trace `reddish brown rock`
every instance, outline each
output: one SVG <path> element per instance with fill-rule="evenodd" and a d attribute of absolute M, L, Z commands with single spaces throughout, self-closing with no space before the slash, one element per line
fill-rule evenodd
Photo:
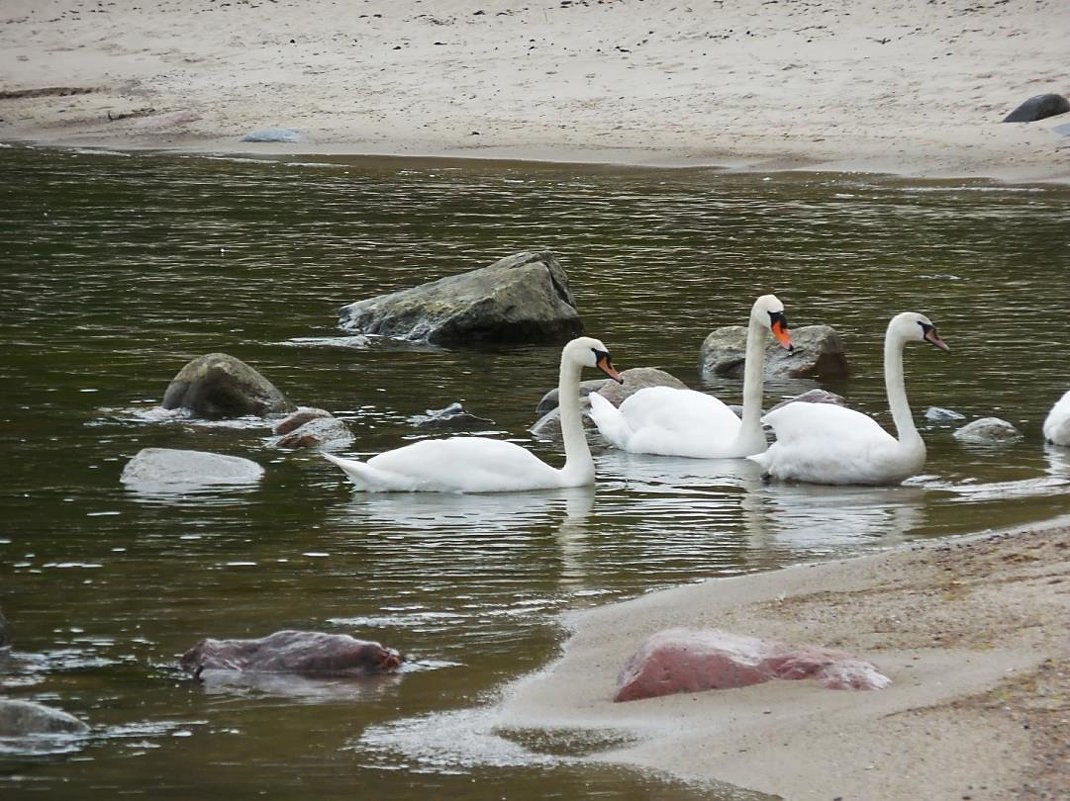
<path fill-rule="evenodd" d="M 202 640 L 181 656 L 180 666 L 198 677 L 204 670 L 218 670 L 254 673 L 284 673 L 312 676 L 372 675 L 396 672 L 404 659 L 399 653 L 376 642 L 360 640 L 344 634 L 283 630 L 260 639 Z"/>
<path fill-rule="evenodd" d="M 828 689 L 880 689 L 891 683 L 871 663 L 860 660 L 844 652 L 805 645 L 799 646 L 716 630 L 671 629 L 652 635 L 628 661 L 618 678 L 618 687 L 614 701 L 628 701 L 676 693 L 740 687 L 775 679 L 794 679 L 815 678 Z"/>

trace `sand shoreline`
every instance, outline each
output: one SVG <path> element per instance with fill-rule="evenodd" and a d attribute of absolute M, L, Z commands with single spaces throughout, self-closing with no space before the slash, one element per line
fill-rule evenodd
<path fill-rule="evenodd" d="M 636 738 L 630 745 L 601 752 L 595 759 L 665 772 L 686 780 L 723 782 L 789 799 L 949 799 L 1063 798 L 1070 781 L 1070 667 L 1070 517 L 1030 528 L 913 544 L 873 555 L 679 587 L 569 616 L 571 635 L 561 658 L 542 672 L 510 687 L 498 712 L 501 729 L 624 732 Z M 888 689 L 862 692 L 824 690 L 811 681 L 769 683 L 746 688 L 612 703 L 616 673 L 649 633 L 682 625 L 841 648 L 874 662 L 894 682 Z"/>
<path fill-rule="evenodd" d="M 829 0 L 744 0 L 679 6 L 667 0 L 575 0 L 518 5 L 457 0 L 366 0 L 342 10 L 328 0 L 197 2 L 191 0 L 9 0 L 0 17 L 0 140 L 68 146 L 153 149 L 192 153 L 389 155 L 659 166 L 696 166 L 769 171 L 796 169 L 1027 182 L 1070 182 L 1070 114 L 1031 123 L 1001 123 L 1002 117 L 1030 96 L 1047 92 L 1070 94 L 1063 53 L 1070 7 L 1055 0 L 981 5 L 963 0 L 900 0 L 868 8 Z M 291 129 L 300 140 L 292 143 L 244 142 L 248 133 L 271 128 Z"/>

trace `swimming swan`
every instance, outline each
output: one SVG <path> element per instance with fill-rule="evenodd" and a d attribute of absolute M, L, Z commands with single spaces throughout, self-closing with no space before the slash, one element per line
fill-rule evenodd
<path fill-rule="evenodd" d="M 1043 432 L 1045 439 L 1057 445 L 1070 447 L 1070 391 L 1068 391 L 1054 405 L 1047 416 L 1043 425 Z"/>
<path fill-rule="evenodd" d="M 565 465 L 559 469 L 550 466 L 526 449 L 514 443 L 482 437 L 461 437 L 421 441 L 374 456 L 366 462 L 341 458 L 323 452 L 324 457 L 342 469 L 358 490 L 372 492 L 406 491 L 468 493 L 508 492 L 593 485 L 595 477 L 594 462 L 585 436 L 580 409 L 580 375 L 583 367 L 595 367 L 618 382 L 623 381 L 613 366 L 605 345 L 595 338 L 580 337 L 569 342 L 562 351 L 559 384 L 560 421 L 565 453 Z"/>
<path fill-rule="evenodd" d="M 774 479 L 829 484 L 895 484 L 917 473 L 925 463 L 926 447 L 915 426 L 906 395 L 903 370 L 903 349 L 908 342 L 925 341 L 945 351 L 950 350 L 928 318 L 918 313 L 906 312 L 892 317 L 886 332 L 884 348 L 884 371 L 887 396 L 898 438 L 893 437 L 870 417 L 857 411 L 831 404 L 796 402 L 771 411 L 762 420 L 776 432 L 776 442 L 764 453 L 748 457 L 762 466 L 764 475 Z"/>
<path fill-rule="evenodd" d="M 761 414 L 765 346 L 769 330 L 789 352 L 792 344 L 782 303 L 773 294 L 758 297 L 751 310 L 746 341 L 742 420 L 720 400 L 703 392 L 662 386 L 644 388 L 624 400 L 619 408 L 597 393 L 590 393 L 590 415 L 605 438 L 616 447 L 629 452 L 700 458 L 739 458 L 764 451 L 768 445 L 760 422 Z"/>

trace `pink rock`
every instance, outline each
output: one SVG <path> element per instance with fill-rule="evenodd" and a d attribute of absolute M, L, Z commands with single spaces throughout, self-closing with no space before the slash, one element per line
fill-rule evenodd
<path fill-rule="evenodd" d="M 797 646 L 716 630 L 671 629 L 652 635 L 627 662 L 619 677 L 615 701 L 625 701 L 683 692 L 740 687 L 763 682 L 773 678 L 788 679 L 816 678 L 827 689 L 880 689 L 891 683 L 875 667 L 844 652 L 810 646 Z"/>

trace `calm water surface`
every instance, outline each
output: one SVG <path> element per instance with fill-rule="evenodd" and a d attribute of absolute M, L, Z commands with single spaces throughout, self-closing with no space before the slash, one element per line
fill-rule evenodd
<path fill-rule="evenodd" d="M 58 705 L 92 724 L 92 736 L 35 750 L 0 741 L 0 783 L 4 796 L 305 799 L 379 794 L 397 799 L 753 798 L 729 789 L 690 788 L 604 767 L 496 735 L 486 709 L 505 681 L 548 663 L 563 638 L 558 613 L 677 584 L 1050 517 L 1067 511 L 1068 456 L 1041 444 L 1042 416 L 1070 384 L 1065 364 L 1070 192 L 1066 188 L 927 183 L 842 175 L 728 175 L 709 170 L 662 171 L 376 160 L 318 164 L 9 149 L 0 149 L 3 220 L 0 230 L 3 523 L 0 529 L 0 606 L 12 625 L 15 645 L 0 668 L 4 695 Z M 371 454 L 421 435 L 410 418 L 456 401 L 494 422 L 490 433 L 530 445 L 551 462 L 561 459 L 555 444 L 530 441 L 536 401 L 556 382 L 558 348 L 526 347 L 467 353 L 381 342 L 349 347 L 334 323 L 339 305 L 469 269 L 530 249 L 554 249 L 567 270 L 588 331 L 611 346 L 618 367 L 656 366 L 738 403 L 739 382 L 700 383 L 696 367 L 699 344 L 712 327 L 743 322 L 754 296 L 773 290 L 786 302 L 791 324 L 830 323 L 845 336 L 854 376 L 830 388 L 888 424 L 878 359 L 888 317 L 906 308 L 929 313 L 954 352 L 918 348 L 907 353 L 908 391 L 931 452 L 925 475 L 904 486 L 877 490 L 763 486 L 749 464 L 663 459 L 599 451 L 596 490 L 483 497 L 354 496 L 338 471 L 311 453 L 274 451 L 262 420 L 211 425 L 154 412 L 171 377 L 192 357 L 222 350 L 252 363 L 298 403 L 326 407 L 345 419 L 356 437 L 351 454 Z M 258 636 L 289 627 L 353 633 L 397 646 L 413 659 L 403 675 L 380 680 L 199 686 L 176 671 L 175 657 L 202 637 Z M 156 497 L 126 491 L 117 480 L 125 461 L 146 446 L 204 449 L 252 458 L 268 471 L 256 488 Z M 1025 437 L 1000 449 L 964 446 L 951 437 L 959 422 L 929 422 L 923 413 L 932 406 L 1010 420 Z M 796 382 L 767 386 L 767 403 L 815 386 Z"/>

